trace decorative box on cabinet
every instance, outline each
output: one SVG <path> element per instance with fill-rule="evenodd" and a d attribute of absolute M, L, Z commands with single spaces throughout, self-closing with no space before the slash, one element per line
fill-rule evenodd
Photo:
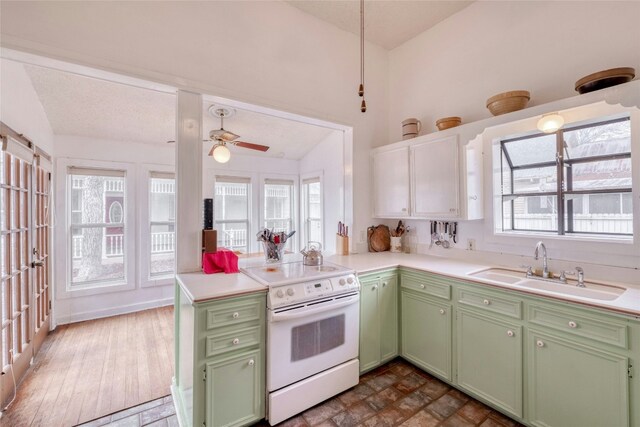
<path fill-rule="evenodd" d="M 359 278 L 361 284 L 360 315 L 360 352 L 359 356 L 361 373 L 372 369 L 396 357 L 398 353 L 398 323 L 397 274 L 393 272 L 385 272 L 378 274 L 365 275 Z"/>
<path fill-rule="evenodd" d="M 175 304 L 176 310 L 176 370 L 175 383 L 172 388 L 177 413 L 182 426 L 237 427 L 253 424 L 265 417 L 265 321 L 266 299 L 265 293 L 196 303 L 192 303 L 178 284 Z"/>

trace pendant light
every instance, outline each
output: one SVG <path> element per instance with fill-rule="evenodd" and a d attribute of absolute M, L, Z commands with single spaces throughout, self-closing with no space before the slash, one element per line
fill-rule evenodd
<path fill-rule="evenodd" d="M 366 112 L 366 102 L 364 98 L 364 0 L 360 0 L 360 58 L 361 62 L 360 79 L 361 79 L 359 87 L 358 94 L 362 98 L 361 107 L 361 112 L 364 113 Z"/>
<path fill-rule="evenodd" d="M 564 125 L 565 121 L 563 117 L 557 113 L 544 114 L 537 124 L 537 128 L 541 131 L 545 133 L 553 133 L 559 130 Z"/>

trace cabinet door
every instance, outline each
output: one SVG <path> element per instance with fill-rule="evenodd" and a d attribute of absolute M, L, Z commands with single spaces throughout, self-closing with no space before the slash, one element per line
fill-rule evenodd
<path fill-rule="evenodd" d="M 432 302 L 422 297 L 409 292 L 402 292 L 401 301 L 402 325 L 402 355 L 417 365 L 447 380 L 451 381 L 451 306 L 447 304 L 440 304 Z"/>
<path fill-rule="evenodd" d="M 629 426 L 628 358 L 578 344 L 564 339 L 537 333 L 532 331 L 529 336 L 528 354 L 529 358 L 529 402 L 530 410 L 529 419 L 533 425 L 549 427 L 578 427 Z"/>
<path fill-rule="evenodd" d="M 521 327 L 492 318 L 459 309 L 457 319 L 458 343 L 457 350 L 457 383 L 461 387 L 493 403 L 505 411 L 517 417 L 522 417 L 522 340 Z"/>
<path fill-rule="evenodd" d="M 387 151 L 375 152 L 372 156 L 372 176 L 374 187 L 374 217 L 386 217 L 397 218 L 409 216 L 409 156 L 407 147 L 400 148 Z"/>
<path fill-rule="evenodd" d="M 378 310 L 378 291 L 379 281 L 376 279 L 361 282 L 360 307 L 360 350 L 359 354 L 360 368 L 360 372 L 368 370 L 376 366 L 380 363 L 380 332 Z"/>
<path fill-rule="evenodd" d="M 411 147 L 411 189 L 412 211 L 413 216 L 424 216 L 434 218 L 441 218 L 458 217 L 460 212 L 459 203 L 459 160 L 457 135 L 446 138 L 415 145 Z"/>
<path fill-rule="evenodd" d="M 396 275 L 391 277 L 384 277 L 380 279 L 378 305 L 378 311 L 380 319 L 380 362 L 383 363 L 397 356 L 398 352 L 398 298 L 397 294 L 398 290 L 398 280 Z"/>
<path fill-rule="evenodd" d="M 263 364 L 261 350 L 255 350 L 224 359 L 217 360 L 206 364 L 205 400 L 206 422 L 207 427 L 234 426 L 247 425 L 264 417 L 265 386 L 263 380 Z"/>

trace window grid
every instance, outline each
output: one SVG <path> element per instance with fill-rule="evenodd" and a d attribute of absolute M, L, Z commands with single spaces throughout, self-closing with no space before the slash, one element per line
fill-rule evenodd
<path fill-rule="evenodd" d="M 156 279 L 173 275 L 175 270 L 174 266 L 175 262 L 175 176 L 171 173 L 151 172 L 149 180 L 149 269 L 149 279 Z"/>
<path fill-rule="evenodd" d="M 629 117 L 606 121 L 563 129 L 555 133 L 556 145 L 555 160 L 535 163 L 514 165 L 509 153 L 508 144 L 513 142 L 537 138 L 549 134 L 538 134 L 509 139 L 500 141 L 500 158 L 502 190 L 502 231 L 547 232 L 553 232 L 561 235 L 577 233 L 591 235 L 614 235 L 629 236 L 633 234 L 630 226 L 627 231 L 622 227 L 610 226 L 608 230 L 591 231 L 582 229 L 577 231 L 575 205 L 576 196 L 583 196 L 583 200 L 589 201 L 590 196 L 619 194 L 620 213 L 624 213 L 624 195 L 632 192 L 631 186 L 613 186 L 604 188 L 574 189 L 574 175 L 575 165 L 591 164 L 605 162 L 631 160 L 631 150 L 609 154 L 599 154 L 570 158 L 568 147 L 565 141 L 565 134 L 579 130 L 598 127 L 621 122 L 629 122 Z M 550 217 L 546 215 L 545 220 L 553 219 L 555 229 L 549 230 L 538 227 L 518 227 L 516 220 L 517 205 L 520 198 L 529 211 L 528 207 L 531 199 L 545 197 L 553 200 Z M 554 167 L 556 176 L 555 191 L 516 191 L 515 172 Z M 595 221 L 589 226 L 604 228 L 596 222 L 599 218 L 591 216 Z M 505 202 L 510 208 L 505 212 Z M 533 220 L 528 222 L 533 225 Z M 505 227 L 507 221 L 509 226 Z M 601 221 L 607 219 L 603 217 Z"/>
<path fill-rule="evenodd" d="M 322 224 L 322 194 L 321 181 L 319 177 L 303 179 L 302 188 L 304 227 L 306 241 L 318 241 L 324 246 Z"/>
<path fill-rule="evenodd" d="M 248 253 L 249 249 L 249 243 L 248 236 L 250 229 L 250 223 L 249 219 L 250 211 L 250 180 L 241 178 L 231 177 L 216 177 L 215 188 L 214 211 L 215 216 L 214 221 L 217 231 L 218 246 L 237 251 Z"/>

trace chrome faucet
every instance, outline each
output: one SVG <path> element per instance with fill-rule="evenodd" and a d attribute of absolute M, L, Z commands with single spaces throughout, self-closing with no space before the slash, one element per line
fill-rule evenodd
<path fill-rule="evenodd" d="M 539 259 L 539 250 L 541 247 L 542 251 L 543 263 L 543 268 L 542 277 L 546 279 L 549 278 L 549 273 L 547 255 L 546 247 L 542 241 L 539 241 L 536 245 L 534 255 L 534 259 L 537 260 Z"/>

